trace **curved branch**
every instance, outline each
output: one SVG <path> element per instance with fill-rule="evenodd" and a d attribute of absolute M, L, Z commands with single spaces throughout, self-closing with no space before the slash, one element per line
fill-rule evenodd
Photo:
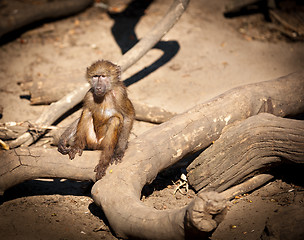
<path fill-rule="evenodd" d="M 118 65 L 121 66 L 122 71 L 124 71 L 136 62 L 160 40 L 174 25 L 178 20 L 185 10 L 188 4 L 189 0 L 175 0 L 171 7 L 169 11 L 157 25 L 142 39 L 131 49 L 125 54 L 122 57 L 118 62 Z M 51 125 L 61 116 L 67 111 L 75 106 L 82 101 L 83 98 L 90 86 L 87 83 L 76 89 L 58 101 L 50 105 L 35 122 L 38 127 L 41 125 Z M 37 136 L 31 135 L 28 131 L 10 143 L 10 148 L 14 148 L 19 146 L 22 144 L 28 146 L 36 140 L 40 136 L 44 134 L 44 132 L 42 132 Z"/>
<path fill-rule="evenodd" d="M 5 162 L 0 169 L 0 196 L 8 188 L 24 181 L 39 178 L 64 178 L 83 181 L 88 180 L 95 181 L 94 167 L 99 162 L 91 159 L 98 159 L 99 151 L 85 151 L 82 157 L 71 161 L 67 157 L 60 154 L 52 149 L 32 148 L 19 148 L 17 149 L 8 151 L 1 155 L 1 163 Z M 263 174 L 254 177 L 243 183 L 225 191 L 220 194 L 213 192 L 201 193 L 187 206 L 181 209 L 172 210 L 169 218 L 168 212 L 147 208 L 136 198 L 132 199 L 128 198 L 128 200 L 137 202 L 141 207 L 141 211 L 146 212 L 148 216 L 142 221 L 147 221 L 152 218 L 166 219 L 168 220 L 159 222 L 159 227 L 163 232 L 162 236 L 167 240 L 170 235 L 175 239 L 179 239 L 186 234 L 191 239 L 200 237 L 200 240 L 216 227 L 223 217 L 225 213 L 220 214 L 213 220 L 213 215 L 218 213 L 226 207 L 226 200 L 232 199 L 235 196 L 251 191 L 271 179 L 272 175 Z M 172 226 L 174 235 L 168 233 L 168 229 L 164 228 L 164 224 Z M 155 235 L 148 231 L 145 237 L 149 239 L 152 235 L 155 240 Z M 158 231 L 159 235 L 162 232 Z M 144 235 L 137 235 L 142 237 Z M 154 216 L 151 212 L 154 212 Z"/>
<path fill-rule="evenodd" d="M 130 143 L 122 162 L 117 165 L 112 165 L 108 168 L 106 176 L 99 181 L 93 186 L 92 193 L 95 203 L 101 206 L 112 228 L 118 236 L 125 238 L 170 239 L 182 239 L 190 233 L 196 235 L 205 234 L 217 226 L 217 220 L 213 217 L 225 208 L 225 194 L 209 193 L 203 192 L 189 205 L 182 209 L 159 211 L 146 206 L 140 201 L 141 192 L 144 185 L 152 182 L 159 172 L 175 163 L 188 154 L 207 147 L 220 136 L 224 126 L 262 112 L 268 112 L 280 116 L 296 114 L 304 112 L 304 72 L 291 74 L 278 79 L 244 86 L 233 89 L 205 103 L 199 105 L 144 133 Z M 4 180 L 6 176 L 12 179 L 29 179 L 32 173 L 30 169 L 36 170 L 35 161 L 28 161 L 27 164 L 32 164 L 32 167 L 24 170 L 7 161 L 7 156 L 1 155 L 0 167 L 8 165 L 6 173 L 0 175 L 0 189 L 5 190 L 10 183 Z M 51 171 L 40 165 L 37 167 L 44 170 L 44 175 L 57 177 L 63 169 L 53 165 Z M 86 152 L 90 158 L 94 152 Z M 83 163 L 82 167 L 89 165 L 88 161 Z M 93 175 L 93 165 L 90 170 Z M 72 165 L 76 161 L 69 161 Z M 98 159 L 95 154 L 93 159 Z M 19 156 L 18 161 L 20 167 Z"/>
<path fill-rule="evenodd" d="M 300 113 L 304 110 L 304 98 L 303 94 L 304 86 L 304 78 L 303 73 L 296 73 L 274 80 L 245 86 L 234 89 L 204 104 L 199 105 L 185 113 L 177 116 L 167 122 L 155 127 L 139 137 L 131 143 L 121 164 L 111 167 L 111 172 L 93 186 L 92 195 L 95 203 L 102 208 L 112 228 L 119 237 L 126 238 L 165 239 L 182 239 L 187 235 L 188 223 L 199 222 L 203 225 L 189 224 L 197 231 L 209 231 L 216 227 L 216 223 L 211 219 L 215 212 L 223 210 L 222 200 L 225 194 L 210 199 L 212 203 L 211 209 L 206 209 L 205 202 L 201 204 L 196 203 L 200 197 L 195 199 L 193 204 L 198 207 L 193 208 L 189 205 L 184 208 L 177 210 L 158 211 L 145 206 L 140 201 L 142 187 L 153 180 L 160 171 L 175 163 L 190 152 L 205 148 L 219 137 L 223 128 L 228 124 L 262 112 L 269 112 L 281 116 Z M 202 213 L 202 215 L 191 214 L 190 219 L 185 221 L 188 211 Z M 207 199 L 211 196 L 203 195 L 203 199 Z M 117 189 L 112 186 L 119 186 Z"/>
<path fill-rule="evenodd" d="M 189 0 L 175 0 L 167 13 L 149 32 L 146 36 L 139 41 L 133 48 L 124 54 L 122 58 L 118 61 L 118 65 L 121 66 L 122 71 L 124 71 L 131 66 L 136 62 L 143 56 L 163 37 L 175 24 L 179 19 L 187 7 Z"/>
<path fill-rule="evenodd" d="M 217 141 L 197 157 L 187 168 L 189 184 L 197 191 L 203 189 L 204 191 L 209 190 L 223 191 L 236 183 L 244 180 L 258 171 L 264 171 L 272 165 L 284 161 L 296 163 L 304 163 L 304 121 L 276 117 L 270 114 L 263 113 L 249 118 L 236 125 L 228 126 Z"/>

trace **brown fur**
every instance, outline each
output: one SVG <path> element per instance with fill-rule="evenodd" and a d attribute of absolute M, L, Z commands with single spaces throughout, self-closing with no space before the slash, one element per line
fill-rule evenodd
<path fill-rule="evenodd" d="M 72 135 L 70 128 L 70 133 L 64 133 L 59 142 L 58 150 L 63 154 L 69 154 L 70 159 L 73 159 L 77 153 L 81 155 L 84 148 L 87 147 L 91 149 L 95 149 L 102 150 L 101 157 L 99 163 L 94 170 L 97 172 L 96 178 L 99 179 L 104 176 L 107 168 L 110 163 L 117 162 L 121 160 L 127 147 L 127 142 L 133 123 L 135 113 L 133 106 L 127 95 L 126 88 L 120 80 L 121 71 L 119 67 L 108 61 L 101 60 L 94 63 L 88 68 L 86 76 L 88 81 L 92 86 L 84 98 L 84 105 L 82 114 L 77 125 L 74 144 L 71 146 L 66 146 Z"/>

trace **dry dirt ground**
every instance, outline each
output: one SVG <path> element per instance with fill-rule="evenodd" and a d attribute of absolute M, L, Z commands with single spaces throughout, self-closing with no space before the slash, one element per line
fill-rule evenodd
<path fill-rule="evenodd" d="M 180 20 L 156 48 L 151 50 L 137 63 L 122 75 L 127 81 L 130 97 L 175 112 L 182 112 L 199 103 L 205 101 L 239 85 L 273 79 L 304 68 L 304 43 L 291 41 L 268 28 L 261 14 L 230 19 L 224 18 L 223 13 L 229 0 L 210 1 L 206 0 L 193 0 Z M 83 76 L 87 66 L 97 59 L 107 59 L 115 62 L 136 39 L 144 36 L 149 30 L 166 12 L 172 1 L 166 0 L 156 0 L 149 5 L 142 16 L 138 18 L 131 16 L 121 19 L 94 7 L 74 16 L 40 25 L 25 32 L 17 38 L 0 45 L 0 104 L 3 108 L 1 122 L 35 120 L 46 106 L 31 106 L 28 97 L 29 93 L 24 86 L 28 83 L 40 81 L 47 78 L 54 79 L 54 84 L 61 84 L 64 90 L 85 80 L 74 76 Z M 39 179 L 21 184 L 7 191 L 1 200 L 0 211 L 0 239 L 116 239 L 107 226 L 107 222 L 100 209 L 95 206 L 90 196 L 91 183 L 65 180 L 43 180 Z M 302 170 L 291 169 L 291 175 L 283 171 L 278 172 L 277 179 L 250 194 L 234 200 L 224 221 L 212 235 L 212 239 L 259 239 L 268 218 L 291 206 L 304 207 L 303 181 L 299 181 Z M 174 188 L 172 181 L 177 181 L 181 173 L 180 168 L 160 174 L 152 185 L 144 189 L 143 201 L 148 205 L 160 209 L 176 208 L 189 203 L 194 196 L 194 192 L 190 190 L 185 196 L 179 193 L 173 196 Z M 136 121 L 132 138 L 154 125 Z M 64 78 L 67 83 L 55 80 Z"/>

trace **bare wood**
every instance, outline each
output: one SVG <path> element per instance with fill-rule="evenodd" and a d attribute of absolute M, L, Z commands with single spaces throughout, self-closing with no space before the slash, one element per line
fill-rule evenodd
<path fill-rule="evenodd" d="M 48 86 L 50 83 L 47 83 L 45 87 L 43 84 L 34 84 L 31 89 L 31 104 L 34 105 L 45 104 L 50 104 L 58 100 L 65 95 L 67 89 L 71 89 L 72 85 L 62 89 L 62 86 L 54 86 L 53 82 L 50 82 L 52 86 Z M 168 111 L 162 108 L 155 106 L 151 106 L 140 102 L 135 100 L 131 100 L 135 109 L 136 115 L 136 120 L 154 123 L 163 123 L 171 118 L 177 114 Z"/>
<path fill-rule="evenodd" d="M 70 107 L 69 108 L 69 109 L 74 107 L 75 106 L 80 102 L 81 102 L 85 94 L 88 90 L 89 89 L 89 85 L 90 84 L 86 83 L 85 84 L 78 88 L 74 90 L 63 98 L 55 103 L 53 103 L 47 108 L 44 111 L 40 116 L 35 122 L 34 125 L 37 125 L 38 130 L 40 125 L 50 125 L 54 122 L 62 115 L 67 111 L 66 106 Z M 37 138 L 45 132 L 43 130 L 40 134 L 32 135 L 28 132 L 26 132 L 10 143 L 10 148 L 14 148 L 19 146 L 22 144 L 25 146 L 27 146 L 34 142 Z"/>
<path fill-rule="evenodd" d="M 210 232 L 216 228 L 220 222 L 222 222 L 227 211 L 228 210 L 224 207 L 228 204 L 225 202 L 232 199 L 236 196 L 252 191 L 257 188 L 261 186 L 273 178 L 273 176 L 268 174 L 260 174 L 240 184 L 228 189 L 221 193 L 216 195 L 215 192 L 201 191 L 198 193 L 196 198 L 186 207 L 185 222 L 184 221 L 185 229 L 185 239 L 209 239 Z M 190 225 L 190 228 L 187 227 Z"/>
<path fill-rule="evenodd" d="M 12 122 L 8 122 L 10 123 L 4 123 L 0 124 L 0 139 L 3 140 L 9 140 L 16 139 L 20 133 L 24 132 L 28 128 L 27 124 L 26 126 L 19 126 L 23 124 L 22 123 L 18 124 L 20 123 Z"/>
<path fill-rule="evenodd" d="M 72 161 L 65 155 L 65 156 L 53 149 L 35 148 L 19 148 L 7 151 L 3 151 L 0 155 L 0 196 L 9 188 L 27 180 L 31 180 L 39 178 L 64 178 L 83 181 L 86 180 L 90 180 L 95 181 L 94 167 L 98 162 L 100 152 L 96 151 L 86 151 L 81 158 L 77 158 Z"/>
<path fill-rule="evenodd" d="M 34 137 L 36 138 L 40 135 L 37 135 L 36 132 L 42 132 L 46 129 L 52 129 L 51 135 L 53 138 L 52 144 L 57 145 L 60 137 L 65 130 L 65 128 L 58 128 L 57 130 L 55 126 L 45 126 L 42 125 L 38 126 L 34 126 L 34 131 L 28 132 L 23 134 L 26 129 L 30 130 L 29 126 L 20 128 L 16 132 L 16 127 L 12 126 L 0 127 L 0 140 L 11 140 L 16 139 L 19 135 L 19 139 L 25 140 L 32 134 L 30 133 L 35 133 Z M 147 105 L 137 101 L 133 101 L 133 105 L 135 109 L 136 113 L 135 120 L 143 121 L 158 124 L 162 123 L 169 120 L 176 115 L 176 114 L 159 107 Z M 22 134 L 22 139 L 20 134 Z"/>
<path fill-rule="evenodd" d="M 39 178 L 66 178 L 76 180 L 95 180 L 94 168 L 97 163 L 99 152 L 95 151 L 85 151 L 82 157 L 71 161 L 67 157 L 60 154 L 52 149 L 32 148 L 18 148 L 18 149 L 7 151 L 1 155 L 1 160 L 5 159 L 5 164 L 2 165 L 3 161 L 0 161 L 0 195 L 2 195 L 6 189 L 24 181 Z M 198 229 L 193 229 L 193 224 L 198 225 L 197 221 L 201 222 L 200 233 L 199 235 L 207 235 L 201 232 L 209 232 L 217 226 L 217 221 L 211 221 L 206 217 L 211 216 L 208 211 L 210 208 L 205 208 L 204 212 L 198 210 L 203 208 L 208 200 L 213 199 L 217 199 L 218 204 L 217 209 L 222 210 L 226 205 L 225 199 L 231 199 L 235 196 L 241 194 L 251 191 L 263 184 L 271 178 L 271 175 L 264 174 L 256 176 L 249 180 L 243 183 L 225 191 L 219 195 L 215 193 L 200 193 L 196 199 L 191 204 L 184 208 L 174 212 L 176 215 L 175 220 L 178 220 L 176 224 L 183 221 L 182 218 L 187 215 L 187 221 L 184 225 L 186 226 L 188 234 Z M 200 217 L 193 217 L 193 212 L 199 212 Z M 203 217 L 207 221 L 201 221 Z M 160 212 L 153 210 L 158 214 Z M 182 233 L 177 235 L 184 235 Z"/>
<path fill-rule="evenodd" d="M 34 83 L 30 90 L 31 96 L 31 105 L 45 104 L 44 105 L 50 104 L 59 100 L 66 94 L 68 93 L 69 89 L 73 89 L 75 86 L 75 83 L 67 84 L 66 88 L 62 88 L 62 86 L 54 86 L 54 79 L 49 79 L 43 82 L 39 81 L 39 85 Z M 136 111 L 136 119 L 142 121 L 154 123 L 161 123 L 166 121 L 176 115 L 176 114 L 168 111 L 162 108 L 155 106 L 151 106 L 132 99 L 132 102 Z M 79 83 L 76 85 L 80 85 Z"/>
<path fill-rule="evenodd" d="M 132 49 L 125 53 L 121 59 L 117 63 L 121 68 L 123 72 L 136 62 L 150 50 L 175 24 L 179 19 L 188 6 L 189 0 L 175 0 L 167 13 L 149 32 L 146 36 L 139 41 Z"/>
<path fill-rule="evenodd" d="M 175 0 L 172 5 L 169 11 L 159 23 L 142 39 L 118 61 L 118 65 L 121 66 L 123 72 L 137 61 L 148 51 L 171 29 L 178 20 L 185 10 L 188 4 L 189 0 Z M 86 83 L 81 86 L 70 93 L 55 103 L 51 104 L 41 115 L 36 121 L 34 125 L 50 125 L 56 121 L 59 117 L 82 101 L 85 94 L 89 89 L 89 85 Z M 36 139 L 45 132 L 41 132 L 38 136 L 34 136 L 26 132 L 14 141 L 10 143 L 10 148 L 14 148 L 23 145 L 28 146 L 33 143 Z"/>
<path fill-rule="evenodd" d="M 207 190 L 211 190 L 222 191 L 258 172 L 265 171 L 265 169 L 270 168 L 271 164 L 276 164 L 283 161 L 289 161 L 295 163 L 304 163 L 304 121 L 295 120 L 276 117 L 270 114 L 259 114 L 259 115 L 251 117 L 240 123 L 226 129 L 218 140 L 191 163 L 187 169 L 189 183 L 198 191 L 202 189 Z"/>
<path fill-rule="evenodd" d="M 219 136 L 225 125 L 258 113 L 262 111 L 268 111 L 281 116 L 303 112 L 304 106 L 303 96 L 304 80 L 303 73 L 296 73 L 271 81 L 248 85 L 234 89 L 204 104 L 199 105 L 185 113 L 177 116 L 167 122 L 155 127 L 131 143 L 126 153 L 123 161 L 120 165 L 111 167 L 112 173 L 107 175 L 93 186 L 92 195 L 96 204 L 102 207 L 112 228 L 119 237 L 126 238 L 136 237 L 150 239 L 183 239 L 186 234 L 186 228 L 183 230 L 186 208 L 170 211 L 157 211 L 144 206 L 139 200 L 142 188 L 146 183 L 150 183 L 156 176 L 158 172 L 173 164 L 189 153 L 206 147 Z M 212 216 L 208 214 L 200 217 L 204 219 Z M 122 211 L 122 205 L 128 205 L 126 210 Z M 204 204 L 200 208 L 203 213 Z M 113 189 L 116 185 L 121 187 Z M 194 210 L 199 213 L 199 208 Z M 210 221 L 213 227 L 214 222 Z M 167 229 L 162 231 L 158 229 Z"/>
<path fill-rule="evenodd" d="M 110 166 L 105 177 L 96 183 L 91 191 L 96 204 L 102 207 L 112 228 L 117 235 L 124 238 L 169 239 L 182 239 L 190 233 L 197 231 L 202 235 L 202 231 L 208 231 L 217 226 L 217 221 L 213 221 L 212 214 L 216 214 L 223 210 L 223 196 L 215 193 L 211 194 L 203 193 L 185 208 L 167 211 L 158 211 L 145 206 L 140 200 L 142 187 L 153 180 L 160 171 L 175 163 L 189 153 L 205 148 L 218 138 L 226 125 L 262 112 L 270 112 L 278 116 L 282 116 L 300 113 L 304 111 L 304 73 L 296 73 L 274 80 L 243 86 L 229 91 L 203 104 L 197 106 L 148 131 L 130 143 L 121 164 Z M 15 178 L 18 174 L 18 179 L 29 178 L 32 173 L 21 171 L 12 165 L 9 169 L 10 178 Z M 60 171 L 57 166 L 52 168 L 52 173 L 46 169 L 49 175 L 53 174 L 57 176 L 56 171 Z M 206 208 L 206 198 L 212 200 L 211 208 Z M 0 163 L 7 165 L 7 157 L 1 157 Z M 2 186 L 3 180 L 0 176 L 0 189 L 5 190 L 8 186 Z M 197 225 L 199 218 L 203 220 L 201 225 Z M 89 163 L 83 162 L 84 166 Z M 92 154 L 92 151 L 85 154 Z"/>
<path fill-rule="evenodd" d="M 236 196 L 242 195 L 242 194 L 250 192 L 254 190 L 268 182 L 272 179 L 273 179 L 273 176 L 270 174 L 259 174 L 247 180 L 220 193 L 221 196 L 225 199 L 230 200 L 234 198 Z"/>
<path fill-rule="evenodd" d="M 243 10 L 247 10 L 254 7 L 254 5 L 256 5 L 255 8 L 258 8 L 258 2 L 261 2 L 258 0 L 236 0 L 229 2 L 225 7 L 225 12 L 224 14 L 229 16 L 233 14 L 235 14 Z M 267 5 L 267 3 L 264 4 Z"/>
<path fill-rule="evenodd" d="M 30 102 L 31 105 L 46 105 L 50 104 L 59 100 L 67 94 L 69 93 L 69 89 L 77 88 L 80 84 L 80 87 L 82 84 L 70 82 L 68 83 L 64 83 L 64 88 L 63 85 L 55 85 L 53 81 L 60 82 L 61 78 L 60 80 L 57 76 L 57 79 L 48 79 L 44 81 L 34 81 L 33 84 L 30 89 L 30 93 L 31 97 Z"/>
<path fill-rule="evenodd" d="M 53 1 L 49 2 L 47 1 L 42 4 L 29 2 L 17 2 L 17 7 L 15 1 L 11 6 L 11 1 L 7 2 L 5 5 L 7 12 L 11 12 L 15 9 L 23 9 L 17 14 L 13 14 L 0 21 L 0 37 L 9 32 L 15 30 L 33 22 L 38 21 L 44 19 L 49 19 L 62 17 L 77 13 L 94 3 L 92 0 L 83 0 L 79 1 L 65 0 L 63 1 Z"/>
<path fill-rule="evenodd" d="M 136 120 L 154 123 L 162 123 L 167 121 L 176 115 L 176 113 L 171 112 L 164 109 L 156 106 L 152 106 L 138 102 L 133 100 L 132 102 L 135 109 L 136 116 L 135 117 Z"/>

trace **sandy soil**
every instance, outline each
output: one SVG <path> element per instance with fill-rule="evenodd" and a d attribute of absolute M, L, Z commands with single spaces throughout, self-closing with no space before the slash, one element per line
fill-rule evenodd
<path fill-rule="evenodd" d="M 199 103 L 205 101 L 239 85 L 272 79 L 302 69 L 304 61 L 304 42 L 291 42 L 279 34 L 268 29 L 261 14 L 231 19 L 224 18 L 223 13 L 228 0 L 209 1 L 205 0 L 197 1 L 193 0 L 179 22 L 164 38 L 157 48 L 151 50 L 136 64 L 126 71 L 122 77 L 128 81 L 129 97 L 176 112 L 182 112 Z M 33 120 L 37 118 L 45 106 L 33 106 L 29 103 L 27 84 L 54 78 L 54 84 L 62 84 L 64 89 L 82 83 L 85 79 L 76 77 L 83 75 L 87 66 L 97 59 L 107 59 L 115 62 L 136 38 L 142 38 L 156 22 L 166 13 L 171 1 L 156 0 L 145 10 L 145 14 L 139 18 L 130 17 L 122 20 L 114 17 L 99 9 L 91 8 L 75 16 L 42 25 L 23 33 L 20 37 L 4 44 L 0 48 L 0 105 L 4 107 L 1 122 Z M 100 209 L 95 206 L 90 196 L 91 183 L 65 180 L 43 180 L 39 179 L 21 184 L 7 191 L 1 200 L 0 211 L 0 239 L 116 239 L 107 226 L 107 222 Z M 249 194 L 234 200 L 225 219 L 212 236 L 212 239 L 259 239 L 268 217 L 291 205 L 304 207 L 303 182 L 298 181 L 301 177 L 301 172 L 291 168 L 292 177 L 280 172 L 276 180 Z M 173 196 L 174 188 L 172 181 L 177 181 L 182 171 L 176 169 L 160 175 L 152 185 L 144 189 L 145 196 L 143 200 L 147 205 L 160 209 L 174 208 L 186 205 L 194 196 L 192 189 L 185 195 L 178 193 Z M 133 132 L 134 137 L 154 125 L 136 121 Z M 126 32 L 117 38 L 110 29 L 117 25 Z M 55 82 L 57 78 L 67 82 Z"/>

